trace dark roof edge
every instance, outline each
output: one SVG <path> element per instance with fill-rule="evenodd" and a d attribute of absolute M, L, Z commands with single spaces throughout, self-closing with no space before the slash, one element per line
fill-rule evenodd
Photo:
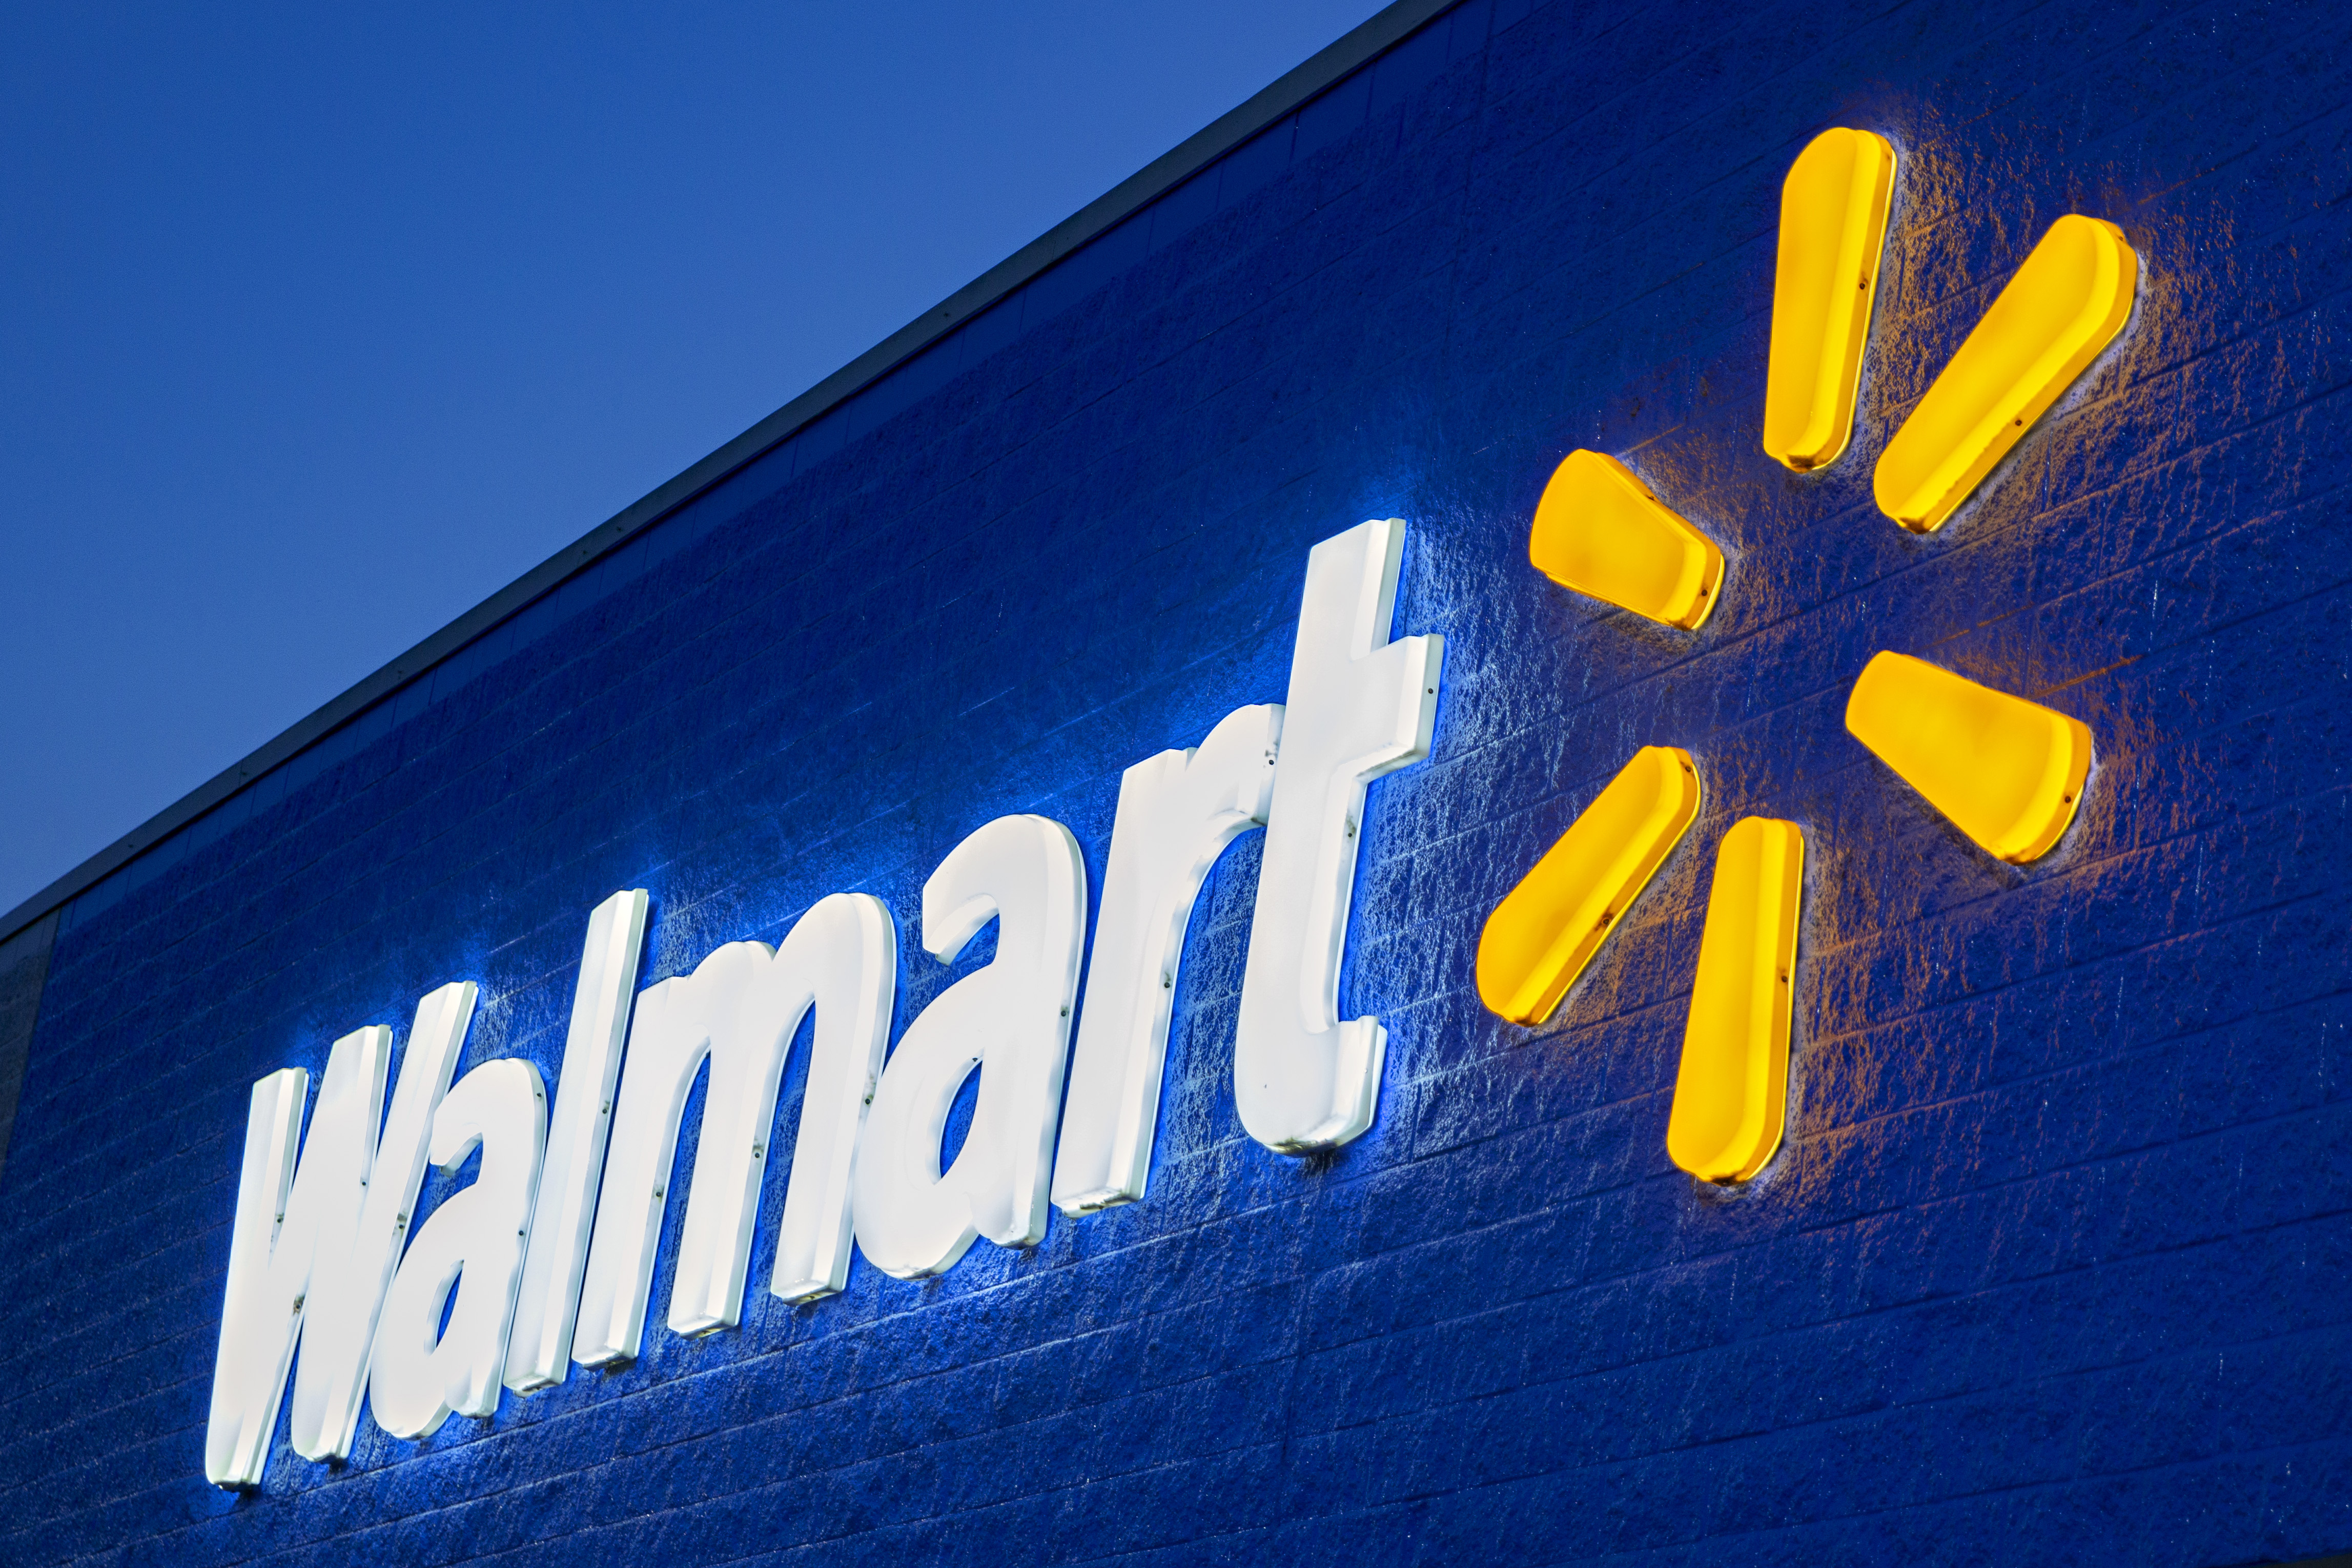
<path fill-rule="evenodd" d="M 1393 4 L 775 412 L 317 709 L 259 747 L 0 916 L 1 942 L 68 901 L 505 620 L 702 491 L 731 474 L 1250 138 L 1299 108 L 1456 4 L 1458 0 L 1396 0 Z"/>

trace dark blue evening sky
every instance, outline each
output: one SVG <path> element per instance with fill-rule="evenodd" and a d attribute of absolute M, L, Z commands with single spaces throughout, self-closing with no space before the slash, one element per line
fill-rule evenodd
<path fill-rule="evenodd" d="M 1067 0 L 993 6 L 908 0 L 875 5 L 9 7 L 0 44 L 0 909 L 16 903 L 826 374 L 1379 9 L 1381 0 Z"/>

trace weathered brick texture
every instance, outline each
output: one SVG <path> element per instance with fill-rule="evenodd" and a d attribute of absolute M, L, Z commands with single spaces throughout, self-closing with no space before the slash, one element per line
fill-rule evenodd
<path fill-rule="evenodd" d="M 120 1564 L 1214 1562 L 2059 1563 L 2204 1568 L 2352 1549 L 2352 975 L 2347 972 L 2352 429 L 2352 13 L 2315 5 L 1513 4 L 1478 0 L 645 537 L 79 903 L 60 925 L 0 1194 L 0 1560 Z M 201 1449 L 247 1085 L 457 977 L 483 987 L 467 1061 L 523 1053 L 553 1075 L 585 914 L 615 887 L 653 890 L 647 984 L 734 938 L 776 939 L 824 893 L 873 891 L 907 931 L 898 1028 L 950 978 L 911 941 L 923 876 L 974 825 L 1021 810 L 1069 823 L 1099 883 L 1120 768 L 1282 695 L 1307 547 L 1363 517 L 1412 521 L 1398 628 L 1449 640 L 1435 756 L 1374 789 L 1345 996 L 1392 1031 L 1378 1122 L 1338 1155 L 1295 1161 L 1250 1143 L 1234 1114 L 1229 1044 L 1259 847 L 1229 852 L 1193 919 L 1150 1198 L 908 1285 L 857 1264 L 845 1296 L 793 1311 L 764 1295 L 787 1161 L 772 1162 L 743 1327 L 689 1343 L 652 1326 L 644 1359 L 402 1444 L 367 1423 L 348 1467 L 277 1457 L 258 1495 L 209 1489 Z M 2126 334 L 1940 535 L 1907 536 L 1870 504 L 1875 454 L 2042 228 L 2071 210 L 2122 224 L 2147 279 Z M 1790 1145 L 1748 1190 L 1700 1189 L 1666 1162 L 1663 1138 L 1715 839 L 1749 810 L 1801 821 L 1811 844 Z M 1899 193 L 1854 448 L 1826 472 L 1790 476 L 1759 448 L 1779 181 L 1803 141 L 1830 123 L 1877 128 L 1899 147 Z M 1843 733 L 1844 691 L 1878 648 L 1915 652 L 2086 720 L 2100 758 L 2084 814 L 2055 855 L 2026 870 L 1990 863 Z M 1469 965 L 1484 915 L 1638 744 L 1689 747 L 1708 790 L 1701 822 L 1549 1027 L 1506 1027 L 1477 1007 Z M 1524 529 L 1550 466 L 1577 444 L 1619 453 L 1732 558 L 1722 610 L 1699 635 L 1667 634 L 1558 591 L 1528 567 Z M 673 1202 L 654 1298 L 666 1302 L 682 1206 Z"/>

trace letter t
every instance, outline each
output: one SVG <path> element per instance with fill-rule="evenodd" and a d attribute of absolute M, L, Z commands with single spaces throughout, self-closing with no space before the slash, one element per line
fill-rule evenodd
<path fill-rule="evenodd" d="M 1436 634 L 1389 640 L 1405 528 L 1402 519 L 1369 520 L 1310 551 L 1239 1012 L 1234 1073 L 1237 1109 L 1245 1130 L 1268 1147 L 1296 1153 L 1347 1143 L 1371 1122 L 1386 1035 L 1377 1019 L 1338 1019 L 1338 981 L 1352 893 L 1366 784 L 1429 754 L 1444 643 Z"/>

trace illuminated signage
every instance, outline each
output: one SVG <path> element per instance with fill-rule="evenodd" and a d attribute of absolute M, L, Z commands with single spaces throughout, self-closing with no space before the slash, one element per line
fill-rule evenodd
<path fill-rule="evenodd" d="M 781 1086 L 795 1034 L 813 1013 L 812 1052 L 769 1291 L 784 1301 L 813 1301 L 844 1288 L 852 1242 L 886 1273 L 916 1280 L 950 1270 L 977 1239 L 1019 1249 L 1043 1239 L 1051 1205 L 1076 1217 L 1145 1196 L 1174 992 L 1190 914 L 1211 864 L 1239 833 L 1266 831 L 1234 1037 L 1234 1100 L 1251 1137 L 1286 1154 L 1344 1145 L 1372 1122 L 1387 1039 L 1377 1018 L 1341 1018 L 1338 994 L 1368 782 L 1429 754 L 1444 647 L 1436 635 L 1390 637 L 1405 524 L 1367 521 L 1310 551 L 1286 702 L 1232 712 L 1194 747 L 1128 768 L 1119 790 L 1083 1007 L 1077 991 L 1090 901 L 1084 857 L 1066 827 L 1034 814 L 986 821 L 949 852 L 920 890 L 919 946 L 948 964 L 993 922 L 994 957 L 935 997 L 887 1051 L 900 955 L 893 915 L 871 895 L 837 892 L 813 904 L 778 946 L 737 941 L 638 994 L 648 896 L 620 892 L 592 913 L 554 1102 L 530 1063 L 492 1060 L 451 1083 L 477 998 L 471 983 L 446 985 L 420 1002 L 385 1113 L 391 1030 L 372 1026 L 334 1041 L 302 1136 L 309 1074 L 288 1068 L 252 1091 L 206 1447 L 207 1476 L 224 1487 L 257 1484 L 290 1377 L 292 1448 L 312 1460 L 349 1454 L 362 1398 L 394 1437 L 426 1435 L 446 1420 L 640 1354 L 686 1099 L 707 1062 L 709 1077 L 666 1325 L 684 1336 L 738 1324 Z M 1915 533 L 1936 530 L 2123 327 L 2138 263 L 2114 225 L 2072 215 L 2053 224 L 1881 454 L 1874 485 L 1882 510 Z M 1782 1139 L 1806 840 L 1799 823 L 1749 815 L 1718 841 L 1665 1144 L 1675 1163 L 1706 1182 L 1744 1182 L 1767 1168 Z M 1832 130 L 1802 152 L 1785 182 L 1762 443 L 1790 470 L 1820 469 L 1847 450 L 1892 196 L 1896 152 L 1874 132 Z M 1845 710 L 1848 731 L 1988 854 L 2022 863 L 2050 852 L 2076 814 L 2090 774 L 2091 734 L 2079 721 L 1904 653 L 1880 652 L 1858 675 Z M 1549 1019 L 1698 818 L 1707 759 L 1675 747 L 1643 746 L 1488 915 L 1476 952 L 1475 986 L 1487 1009 L 1522 1026 Z M 1530 563 L 1558 585 L 1644 616 L 1674 637 L 1702 637 L 1727 582 L 1723 549 L 1616 456 L 1578 450 L 1559 464 L 1531 520 Z M 426 1161 L 451 1170 L 480 1150 L 479 1176 L 412 1227 Z M 942 1169 L 942 1135 L 961 1087 L 978 1071 L 977 1105 L 961 1151 Z"/>
<path fill-rule="evenodd" d="M 1364 523 L 1310 551 L 1286 702 L 1232 713 L 1194 750 L 1165 752 L 1127 769 L 1117 807 L 1084 1025 L 1070 1050 L 1089 898 L 1085 862 L 1067 828 L 1034 814 L 1000 817 L 971 832 L 921 889 L 920 945 L 946 964 L 993 921 L 995 956 L 932 999 L 884 1056 L 898 984 L 898 931 L 880 900 L 839 892 L 816 901 L 779 945 L 729 943 L 685 974 L 634 995 L 649 900 L 642 890 L 618 893 L 592 914 L 552 1115 L 538 1070 L 522 1060 L 491 1060 L 450 1083 L 477 1001 L 471 982 L 442 987 L 420 1003 L 385 1118 L 392 1030 L 371 1026 L 333 1043 L 303 1139 L 309 1074 L 286 1068 L 252 1089 L 206 1445 L 206 1475 L 223 1487 L 258 1484 L 291 1370 L 291 1446 L 311 1460 L 349 1455 L 363 1396 L 387 1433 L 415 1438 L 454 1414 L 488 1416 L 503 1386 L 523 1394 L 639 1354 L 684 1105 L 707 1061 L 709 1077 L 667 1325 L 687 1336 L 737 1324 L 780 1086 L 799 1025 L 814 1012 L 811 1061 L 770 1291 L 787 1301 L 813 1301 L 843 1288 L 851 1240 L 885 1272 L 913 1280 L 950 1269 L 977 1239 L 1023 1248 L 1043 1239 L 1049 1201 L 1079 1215 L 1143 1196 L 1174 987 L 1189 913 L 1211 863 L 1239 832 L 1266 828 L 1234 1044 L 1234 1093 L 1246 1130 L 1269 1147 L 1297 1154 L 1353 1140 L 1372 1120 L 1386 1038 L 1376 1018 L 1339 1019 L 1338 988 L 1368 782 L 1428 755 L 1443 650 L 1438 636 L 1390 637 L 1405 525 L 1390 518 Z M 478 1147 L 479 1174 L 409 1234 L 427 1161 L 453 1172 Z M 982 1070 L 976 1111 L 961 1150 L 941 1169 L 942 1136 L 959 1089 Z"/>
<path fill-rule="evenodd" d="M 2068 214 L 2053 223 L 1881 453 L 1873 481 L 1881 511 L 1915 533 L 1936 530 L 2122 329 L 2130 311 L 2138 262 L 2118 228 L 2099 220 Z M 1718 847 L 1667 1135 L 1668 1154 L 1680 1167 L 1708 1182 L 1745 1182 L 1764 1169 L 1782 1139 L 1804 845 L 1799 824 L 1751 816 L 1731 826 Z M 1769 455 L 1800 473 L 1830 465 L 1847 448 L 1895 172 L 1895 149 L 1873 132 L 1832 128 L 1802 151 L 1784 182 L 1762 441 Z M 1905 653 L 1879 652 L 1853 684 L 1844 718 L 1851 733 L 1987 853 L 2021 864 L 2049 852 L 2075 816 L 2090 773 L 2092 736 L 2080 721 Z M 1487 1009 L 1522 1025 L 1543 1022 L 1606 940 L 1697 813 L 1700 769 L 1685 752 L 1643 747 L 1490 914 L 1477 950 L 1477 988 Z M 1559 465 L 1538 503 L 1528 546 L 1531 564 L 1561 586 L 1691 633 L 1708 621 L 1724 573 L 1721 549 L 1615 457 L 1578 450 Z"/>

